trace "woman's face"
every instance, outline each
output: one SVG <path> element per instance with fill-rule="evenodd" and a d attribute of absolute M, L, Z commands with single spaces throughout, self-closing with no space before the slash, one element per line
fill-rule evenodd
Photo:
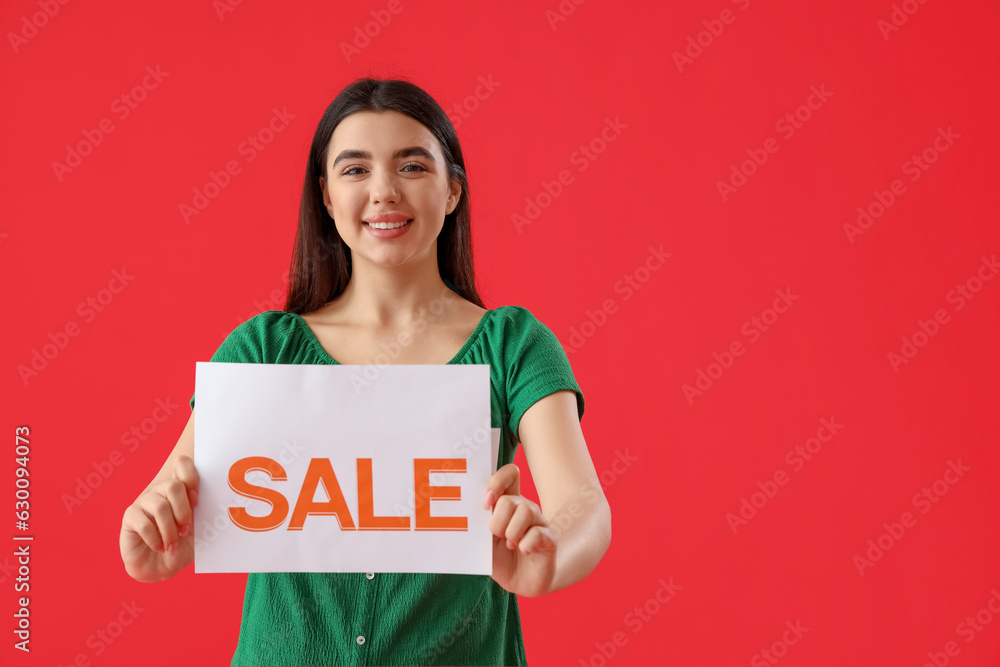
<path fill-rule="evenodd" d="M 338 124 L 331 139 L 326 166 L 326 179 L 320 179 L 325 205 L 343 241 L 352 251 L 352 264 L 363 258 L 377 264 L 396 266 L 429 254 L 436 261 L 436 244 L 446 216 L 457 207 L 461 191 L 460 183 L 448 180 L 446 165 L 437 140 L 425 126 L 407 115 L 392 111 L 377 113 L 364 111 L 349 115 Z M 379 238 L 365 222 L 381 214 L 400 214 L 408 223 L 401 234 L 392 238 Z"/>

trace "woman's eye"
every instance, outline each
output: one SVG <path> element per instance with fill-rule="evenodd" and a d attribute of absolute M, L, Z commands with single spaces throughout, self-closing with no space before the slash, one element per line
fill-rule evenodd
<path fill-rule="evenodd" d="M 363 167 L 358 166 L 354 166 L 343 171 L 342 174 L 348 176 L 359 175 L 356 171 L 365 171 Z M 419 163 L 408 163 L 401 168 L 405 170 L 410 167 L 416 167 L 417 172 L 424 171 L 428 171 L 425 167 Z M 416 172 L 410 171 L 407 173 L 414 173 Z"/>

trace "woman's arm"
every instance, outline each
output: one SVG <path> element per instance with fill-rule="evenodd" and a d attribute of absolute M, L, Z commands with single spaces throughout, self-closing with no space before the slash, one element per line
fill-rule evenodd
<path fill-rule="evenodd" d="M 563 589 L 583 579 L 593 571 L 609 547 L 611 538 L 611 512 L 586 445 L 578 416 L 576 394 L 566 389 L 543 397 L 526 410 L 518 426 L 527 462 L 538 496 L 541 511 L 557 540 L 555 575 L 547 593 Z"/>

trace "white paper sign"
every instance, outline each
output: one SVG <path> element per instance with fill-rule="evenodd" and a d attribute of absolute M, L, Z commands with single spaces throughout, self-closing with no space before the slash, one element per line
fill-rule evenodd
<path fill-rule="evenodd" d="M 196 362 L 194 462 L 200 478 L 199 499 L 195 512 L 195 572 L 384 572 L 492 574 L 492 537 L 488 527 L 492 511 L 482 508 L 486 486 L 497 465 L 500 429 L 491 429 L 489 365 L 386 365 L 374 380 L 364 378 L 365 366 Z"/>

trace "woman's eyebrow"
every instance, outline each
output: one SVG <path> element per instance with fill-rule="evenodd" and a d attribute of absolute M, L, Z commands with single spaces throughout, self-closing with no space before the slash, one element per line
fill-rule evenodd
<path fill-rule="evenodd" d="M 416 146 L 401 148 L 393 153 L 393 159 L 415 156 L 421 156 L 436 164 L 436 161 L 432 153 L 424 147 Z M 354 149 L 346 149 L 340 153 L 334 161 L 332 166 L 335 168 L 340 162 L 351 159 L 359 159 L 372 160 L 372 155 L 369 151 Z"/>

